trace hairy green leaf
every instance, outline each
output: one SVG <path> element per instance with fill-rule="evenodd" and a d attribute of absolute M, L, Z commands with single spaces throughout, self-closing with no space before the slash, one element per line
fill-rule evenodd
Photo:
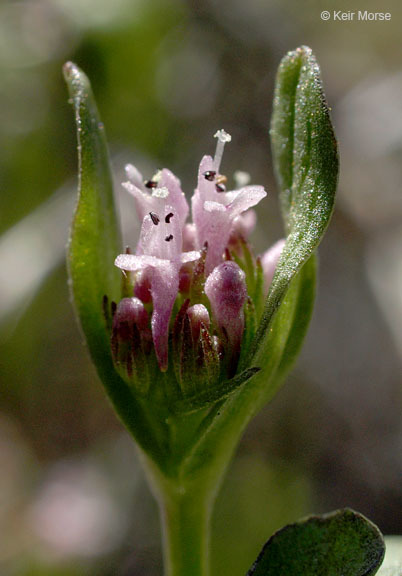
<path fill-rule="evenodd" d="M 238 374 L 232 378 L 212 388 L 206 389 L 198 394 L 180 401 L 175 404 L 173 409 L 179 412 L 190 413 L 211 406 L 212 404 L 225 399 L 246 383 L 261 370 L 259 369 L 261 368 L 251 367 Z"/>
<path fill-rule="evenodd" d="M 385 548 L 382 536 L 378 528 L 363 516 L 349 509 L 345 509 L 323 516 L 312 517 L 287 526 L 280 530 L 269 539 L 256 561 L 248 573 L 248 576 L 369 576 L 376 574 L 384 557 Z"/>
<path fill-rule="evenodd" d="M 158 444 L 154 434 L 157 427 L 154 421 L 152 427 L 148 421 L 150 417 L 137 401 L 128 387 L 114 369 L 110 347 L 110 335 L 107 329 L 104 307 L 104 296 L 118 301 L 120 297 L 120 273 L 114 265 L 114 259 L 121 251 L 119 221 L 117 217 L 107 145 L 103 125 L 100 120 L 88 78 L 75 64 L 70 62 L 64 65 L 64 73 L 74 108 L 78 143 L 79 167 L 79 194 L 71 229 L 71 233 L 68 248 L 68 269 L 73 301 L 91 356 L 101 379 L 118 415 L 143 448 L 155 457 L 165 450 Z"/>
<path fill-rule="evenodd" d="M 337 147 L 327 104 L 323 92 L 319 67 L 310 48 L 302 47 L 286 55 L 281 63 L 278 71 L 271 130 L 271 136 L 275 170 L 280 190 L 281 206 L 287 234 L 287 240 L 277 267 L 265 305 L 264 312 L 251 351 L 251 358 L 262 347 L 267 354 L 266 340 L 270 324 L 285 295 L 291 280 L 315 250 L 320 242 L 328 225 L 333 208 L 338 176 L 338 164 Z"/>

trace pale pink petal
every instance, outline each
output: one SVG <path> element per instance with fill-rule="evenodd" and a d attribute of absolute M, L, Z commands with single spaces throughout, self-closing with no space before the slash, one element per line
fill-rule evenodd
<path fill-rule="evenodd" d="M 214 200 L 216 195 L 215 185 L 215 181 L 210 181 L 205 178 L 205 173 L 210 171 L 214 171 L 214 163 L 212 157 L 208 156 L 204 156 L 201 161 L 199 166 L 198 177 L 197 191 L 198 191 L 203 201 L 204 202 L 208 200 Z M 193 219 L 194 221 L 194 214 Z"/>
<path fill-rule="evenodd" d="M 143 182 L 143 177 L 142 175 L 135 166 L 131 164 L 127 164 L 125 167 L 126 176 L 132 184 L 141 189 L 144 187 Z"/>
<path fill-rule="evenodd" d="M 173 261 L 180 260 L 180 256 L 182 249 L 182 226 L 179 218 L 170 204 L 165 203 L 165 206 L 156 206 L 155 210 L 152 214 L 148 214 L 144 217 L 138 246 L 137 253 L 153 255 L 159 258 Z"/>
<path fill-rule="evenodd" d="M 248 186 L 236 191 L 226 193 L 226 196 L 230 201 L 227 206 L 233 219 L 260 202 L 267 194 L 262 186 Z"/>
<path fill-rule="evenodd" d="M 153 256 L 143 255 L 121 254 L 115 259 L 114 264 L 119 268 L 126 271 L 132 271 L 143 270 L 149 267 L 157 268 L 158 266 L 163 267 L 169 264 L 169 260 L 164 260 Z"/>
<path fill-rule="evenodd" d="M 271 246 L 261 257 L 261 264 L 263 269 L 264 277 L 264 290 L 265 294 L 267 294 L 273 278 L 277 264 L 286 241 L 285 239 L 281 239 Z"/>
<path fill-rule="evenodd" d="M 213 201 L 208 201 L 204 202 L 204 209 L 205 211 L 210 213 L 215 212 L 227 212 L 226 207 L 224 204 Z M 205 216 L 204 214 L 204 218 L 208 218 Z"/>
<path fill-rule="evenodd" d="M 193 196 L 192 201 L 192 214 L 194 223 L 196 227 L 197 245 L 200 249 L 207 241 L 208 247 L 206 262 L 206 271 L 208 275 L 215 266 L 219 264 L 222 260 L 222 255 L 225 249 L 229 239 L 231 224 L 230 216 L 227 212 L 223 201 L 225 193 L 218 194 L 215 189 L 215 183 L 206 179 L 204 173 L 214 169 L 213 160 L 210 156 L 204 156 L 199 167 L 198 182 L 198 187 Z"/>
<path fill-rule="evenodd" d="M 161 177 L 159 183 L 159 187 L 166 187 L 169 191 L 169 196 L 168 200 L 170 205 L 178 216 L 182 227 L 183 227 L 189 212 L 189 206 L 186 198 L 181 188 L 180 180 L 168 169 L 163 169 L 161 172 Z"/>
<path fill-rule="evenodd" d="M 134 197 L 136 210 L 139 221 L 142 222 L 142 221 L 146 214 L 155 210 L 155 200 L 152 196 L 151 192 L 142 189 L 134 184 L 130 181 L 122 182 L 122 186 Z"/>
<path fill-rule="evenodd" d="M 179 270 L 177 264 L 151 256 L 140 255 L 140 256 L 123 254 L 118 256 L 115 262 L 116 266 L 124 270 L 136 271 L 137 270 L 147 270 L 151 288 L 150 287 L 153 305 L 153 310 L 151 323 L 153 340 L 158 361 L 161 370 L 167 370 L 168 354 L 168 336 L 169 322 L 173 306 L 178 292 L 179 282 Z"/>
<path fill-rule="evenodd" d="M 162 371 L 166 370 L 168 366 L 168 341 L 169 323 L 172 310 L 178 292 L 179 282 L 179 274 L 176 266 L 172 264 L 163 268 L 154 268 L 152 276 L 151 289 L 153 304 L 153 311 L 151 323 L 153 340 L 158 361 L 159 366 Z"/>
<path fill-rule="evenodd" d="M 208 246 L 206 260 L 206 273 L 208 274 L 218 265 L 222 262 L 222 257 L 229 240 L 232 223 L 231 219 L 229 218 L 226 209 L 222 210 L 215 210 L 211 212 L 205 211 L 205 217 L 203 223 L 203 227 L 201 230 L 204 242 L 208 242 Z"/>

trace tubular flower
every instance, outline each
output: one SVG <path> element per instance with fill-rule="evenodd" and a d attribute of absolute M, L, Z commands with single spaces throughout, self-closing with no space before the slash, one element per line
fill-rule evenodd
<path fill-rule="evenodd" d="M 135 187 L 138 214 L 145 214 L 143 218 L 140 237 L 136 255 L 128 254 L 123 254 L 117 257 L 115 263 L 121 270 L 136 272 L 140 271 L 145 273 L 150 284 L 150 291 L 153 305 L 152 322 L 152 332 L 156 355 L 161 370 L 166 370 L 168 361 L 168 334 L 169 322 L 173 306 L 178 293 L 179 285 L 179 272 L 182 264 L 196 260 L 201 256 L 198 251 L 182 252 L 182 236 L 183 220 L 187 204 L 183 194 L 179 189 L 177 181 L 170 172 L 165 170 L 166 177 L 161 180 L 172 185 L 170 190 L 167 186 L 153 188 L 150 195 Z"/>
<path fill-rule="evenodd" d="M 255 325 L 262 308 L 256 304 L 262 301 L 264 289 L 263 266 L 253 256 L 247 239 L 255 224 L 256 218 L 254 211 L 249 209 L 267 195 L 262 186 L 244 186 L 237 190 L 227 192 L 225 188 L 226 178 L 219 173 L 224 143 L 230 141 L 230 136 L 221 129 L 216 135 L 218 142 L 215 157 L 205 156 L 200 163 L 197 186 L 192 199 L 192 222 L 187 222 L 189 207 L 178 179 L 167 169 L 160 170 L 151 180 L 145 180 L 133 165 L 125 167 L 128 180 L 123 185 L 133 197 L 138 217 L 142 223 L 136 254 L 119 254 L 114 263 L 123 273 L 132 272 L 131 294 L 118 305 L 113 322 L 112 349 L 121 374 L 124 370 L 124 362 L 128 363 L 125 376 L 131 383 L 138 375 L 135 359 L 148 357 L 147 362 L 152 363 L 153 348 L 160 370 L 173 374 L 185 396 L 195 392 L 198 386 L 213 385 L 218 380 L 232 377 L 236 372 L 241 353 L 243 333 Z M 249 175 L 241 173 L 236 180 L 244 184 Z M 150 339 L 152 332 L 153 347 L 144 346 Z M 141 344 L 141 354 L 136 354 L 135 346 Z M 134 340 L 130 346 L 127 341 L 130 337 Z M 169 363 L 169 354 L 174 355 Z M 255 316 L 250 322 L 250 314 Z"/>
<path fill-rule="evenodd" d="M 217 151 L 214 158 L 205 155 L 200 164 L 198 176 L 198 186 L 192 198 L 192 214 L 196 229 L 196 236 L 199 249 L 208 241 L 208 253 L 206 261 L 206 269 L 209 274 L 221 261 L 221 256 L 227 246 L 231 232 L 239 221 L 237 220 L 242 213 L 254 206 L 267 195 L 262 186 L 246 186 L 238 190 L 226 192 L 225 183 L 226 179 L 220 176 L 219 172 L 223 149 L 225 142 L 230 142 L 230 136 L 221 129 L 215 135 L 218 139 Z"/>

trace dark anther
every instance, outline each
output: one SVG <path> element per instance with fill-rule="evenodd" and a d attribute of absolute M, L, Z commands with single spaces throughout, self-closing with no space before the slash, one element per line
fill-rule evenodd
<path fill-rule="evenodd" d="M 112 316 L 113 318 L 116 312 L 117 306 L 116 302 L 112 301 L 111 304 L 111 310 Z"/>
<path fill-rule="evenodd" d="M 144 183 L 145 187 L 151 189 L 156 188 L 158 184 L 157 183 L 156 181 L 150 180 L 146 180 Z"/>
<path fill-rule="evenodd" d="M 206 180 L 211 181 L 213 181 L 216 175 L 216 171 L 207 171 L 203 173 L 203 177 L 204 176 Z"/>
<path fill-rule="evenodd" d="M 215 185 L 215 188 L 218 193 L 220 193 L 225 192 L 226 189 L 224 185 L 220 183 L 219 183 Z"/>
<path fill-rule="evenodd" d="M 160 221 L 159 217 L 154 212 L 150 212 L 149 214 L 154 225 L 158 225 Z"/>
<path fill-rule="evenodd" d="M 174 214 L 170 212 L 167 216 L 166 214 L 165 221 L 166 223 L 170 223 L 171 218 L 175 215 Z"/>
<path fill-rule="evenodd" d="M 173 239 L 173 235 L 171 234 L 165 237 L 165 241 L 169 242 Z"/>
<path fill-rule="evenodd" d="M 132 253 L 131 250 L 130 246 L 126 246 L 125 250 L 125 254 L 130 254 Z"/>

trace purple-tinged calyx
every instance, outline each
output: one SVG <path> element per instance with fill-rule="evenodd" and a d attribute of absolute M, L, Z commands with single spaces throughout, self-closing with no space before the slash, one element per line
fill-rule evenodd
<path fill-rule="evenodd" d="M 200 332 L 203 325 L 208 330 L 210 326 L 210 320 L 208 311 L 206 307 L 202 304 L 196 304 L 188 308 L 187 312 L 190 322 L 193 340 L 195 342 L 197 342 L 200 336 Z"/>
<path fill-rule="evenodd" d="M 144 210 L 140 238 L 136 255 L 122 254 L 116 258 L 115 265 L 125 271 L 140 272 L 145 273 L 150 286 L 150 292 L 152 297 L 153 309 L 151 324 L 153 340 L 158 361 L 161 370 L 166 371 L 168 364 L 168 338 L 169 322 L 173 306 L 178 293 L 180 268 L 183 264 L 197 260 L 200 256 L 199 251 L 182 252 L 182 234 L 186 213 L 183 198 L 178 192 L 176 180 L 170 178 L 170 172 L 163 170 L 160 182 L 166 182 L 169 177 L 173 187 L 173 192 L 166 186 L 152 189 L 151 194 L 144 192 L 136 197 L 139 214 Z"/>
<path fill-rule="evenodd" d="M 219 377 L 220 367 L 219 341 L 216 337 L 212 337 L 209 331 L 210 321 L 208 310 L 204 305 L 200 304 L 189 306 L 189 298 L 183 304 L 176 317 L 173 330 L 174 370 L 182 391 L 186 397 L 196 396 L 199 392 L 204 393 L 207 388 L 216 384 Z"/>
<path fill-rule="evenodd" d="M 139 371 L 141 372 L 143 383 L 145 378 L 143 367 L 146 361 L 145 357 L 149 354 L 151 350 L 152 338 L 149 323 L 149 317 L 143 303 L 136 297 L 122 299 L 117 306 L 113 318 L 111 340 L 111 348 L 115 364 L 123 378 L 129 381 L 138 380 Z"/>
<path fill-rule="evenodd" d="M 239 355 L 244 327 L 244 313 L 243 308 L 247 297 L 246 278 L 244 271 L 233 261 L 227 261 L 217 265 L 207 279 L 205 285 L 205 292 L 210 302 L 214 319 L 220 332 L 227 338 L 228 346 L 230 351 L 231 373 L 236 370 L 232 363 L 236 363 Z"/>
<path fill-rule="evenodd" d="M 222 157 L 224 144 L 232 139 L 225 131 L 221 130 L 215 135 L 218 139 L 215 157 L 204 156 L 199 167 L 198 184 L 192 199 L 192 215 L 196 228 L 197 248 L 202 247 L 207 241 L 208 245 L 208 252 L 206 262 L 206 270 L 208 275 L 218 265 L 222 262 L 222 256 L 229 241 L 231 233 L 236 225 L 236 219 L 246 211 L 257 204 L 260 200 L 266 196 L 266 192 L 262 186 L 245 186 L 238 190 L 226 192 L 224 189 L 220 189 L 219 170 Z M 211 179 L 210 174 L 215 173 L 215 178 Z"/>

